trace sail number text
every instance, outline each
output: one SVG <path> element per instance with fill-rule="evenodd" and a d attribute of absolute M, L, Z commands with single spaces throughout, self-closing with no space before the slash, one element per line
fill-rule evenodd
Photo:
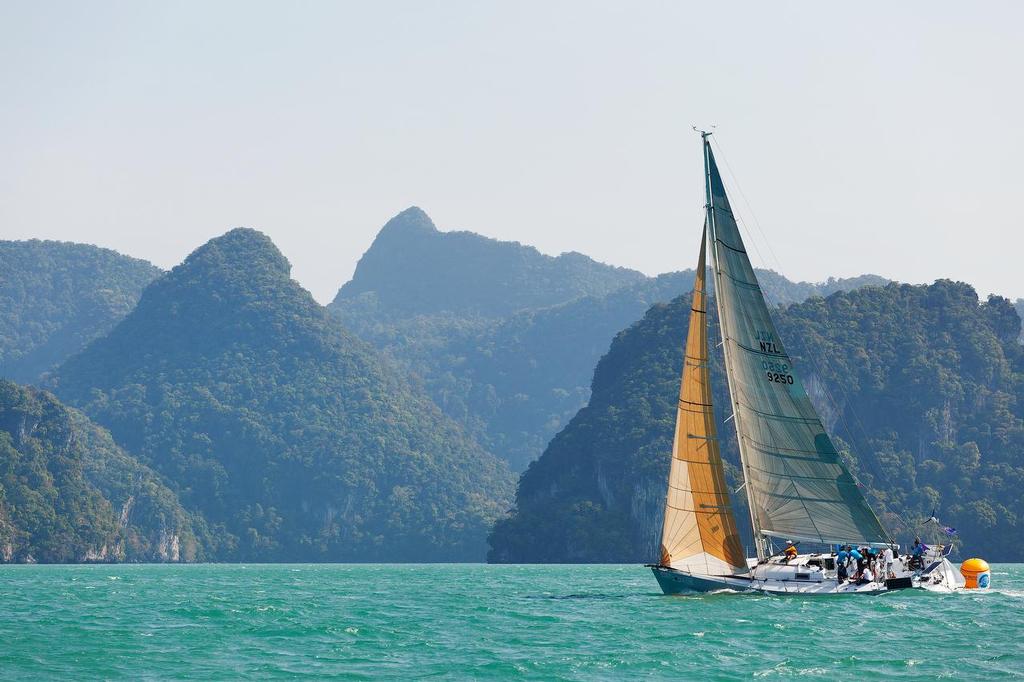
<path fill-rule="evenodd" d="M 765 372 L 767 380 L 774 383 L 789 385 L 793 385 L 795 381 L 794 377 L 789 373 L 790 369 L 787 363 L 765 359 L 762 363 L 762 367 Z M 756 330 L 755 336 L 762 353 L 771 354 L 782 354 L 772 332 L 764 330 Z"/>
<path fill-rule="evenodd" d="M 794 377 L 789 372 L 789 365 L 785 363 L 772 362 L 766 360 L 762 362 L 762 366 L 766 374 L 767 379 L 771 382 L 790 385 L 794 384 Z"/>

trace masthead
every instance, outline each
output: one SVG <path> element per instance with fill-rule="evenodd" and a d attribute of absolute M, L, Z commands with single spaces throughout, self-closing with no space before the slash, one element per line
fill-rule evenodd
<path fill-rule="evenodd" d="M 710 132 L 698 128 L 694 125 L 692 126 L 693 130 L 699 133 L 704 141 L 713 134 L 714 129 L 717 126 L 710 126 L 712 130 Z"/>

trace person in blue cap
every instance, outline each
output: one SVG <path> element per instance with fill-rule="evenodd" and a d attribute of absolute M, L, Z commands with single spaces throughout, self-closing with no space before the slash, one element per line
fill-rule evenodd
<path fill-rule="evenodd" d="M 848 546 L 841 546 L 836 558 L 837 582 L 841 584 L 848 579 L 847 565 L 849 560 Z"/>
<path fill-rule="evenodd" d="M 856 571 L 859 574 L 863 570 L 864 558 L 863 554 L 857 549 L 846 546 L 849 552 L 849 556 L 851 560 L 855 561 L 857 566 Z"/>

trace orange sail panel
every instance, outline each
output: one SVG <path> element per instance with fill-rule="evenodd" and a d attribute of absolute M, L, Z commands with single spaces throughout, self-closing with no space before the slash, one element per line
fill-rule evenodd
<path fill-rule="evenodd" d="M 709 364 L 705 282 L 705 260 L 707 232 L 705 227 L 696 275 L 678 406 L 661 546 L 661 565 L 706 575 L 726 575 L 747 572 L 746 561 L 738 536 L 719 450 L 713 411 Z"/>

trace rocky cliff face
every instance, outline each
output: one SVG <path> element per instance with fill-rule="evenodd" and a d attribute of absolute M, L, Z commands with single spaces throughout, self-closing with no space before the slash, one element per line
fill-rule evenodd
<path fill-rule="evenodd" d="M 0 560 L 4 562 L 87 562 L 196 560 L 198 544 L 191 526 L 192 518 L 177 502 L 175 495 L 160 482 L 160 478 L 114 445 L 108 434 L 43 391 L 0 380 Z M 161 543 L 173 545 L 174 549 L 153 548 L 153 538 L 174 537 Z M 184 536 L 192 552 L 179 551 Z"/>

